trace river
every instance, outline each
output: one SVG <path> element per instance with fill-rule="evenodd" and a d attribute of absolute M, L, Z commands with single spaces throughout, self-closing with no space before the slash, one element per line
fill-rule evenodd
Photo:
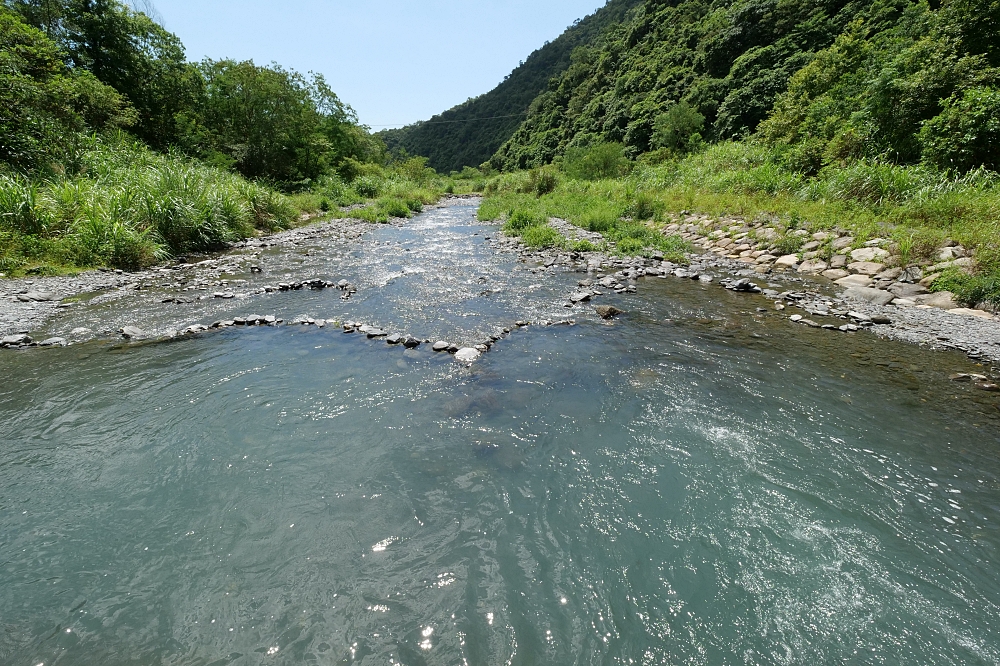
<path fill-rule="evenodd" d="M 379 228 L 334 261 L 317 246 L 293 250 L 318 277 L 350 277 L 360 292 L 345 303 L 336 290 L 271 294 L 251 307 L 255 312 L 351 319 L 434 339 L 475 342 L 516 321 L 574 317 L 576 325 L 518 328 L 469 368 L 423 345 L 410 351 L 326 326 L 240 328 L 167 343 L 122 346 L 96 342 L 56 349 L 0 353 L 0 660 L 8 666 L 342 664 L 470 665 L 673 664 L 1000 664 L 1000 417 L 995 398 L 946 379 L 966 359 L 858 334 L 837 334 L 790 324 L 759 299 L 688 280 L 646 280 L 639 293 L 603 298 L 628 313 L 610 324 L 594 316 L 590 306 L 562 307 L 579 274 L 536 275 L 514 255 L 494 252 L 486 241 L 497 229 L 476 222 L 474 201 L 430 210 L 404 226 Z M 81 309 L 74 324 L 100 315 Z"/>

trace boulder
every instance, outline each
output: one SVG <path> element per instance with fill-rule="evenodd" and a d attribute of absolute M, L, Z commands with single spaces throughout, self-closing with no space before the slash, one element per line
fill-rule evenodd
<path fill-rule="evenodd" d="M 832 257 L 830 263 L 831 268 L 841 269 L 845 267 L 848 263 L 848 259 L 846 255 L 839 254 Z"/>
<path fill-rule="evenodd" d="M 592 297 L 592 294 L 589 292 L 582 292 L 575 292 L 569 296 L 570 302 L 575 304 L 577 303 L 589 301 Z"/>
<path fill-rule="evenodd" d="M 613 306 L 607 305 L 602 305 L 595 308 L 596 313 L 603 319 L 609 320 L 620 314 L 624 314 L 623 311 Z"/>
<path fill-rule="evenodd" d="M 125 326 L 120 331 L 122 335 L 125 339 L 141 339 L 145 337 L 145 332 L 141 329 L 137 327 L 131 326 Z"/>
<path fill-rule="evenodd" d="M 952 310 L 959 307 L 959 304 L 955 302 L 953 293 L 946 291 L 936 293 L 918 296 L 914 299 L 917 304 L 946 310 Z"/>
<path fill-rule="evenodd" d="M 32 342 L 32 338 L 25 334 L 18 334 L 3 337 L 0 341 L 0 346 L 17 346 L 25 344 L 29 344 Z"/>
<path fill-rule="evenodd" d="M 945 247 L 938 254 L 937 259 L 942 262 L 949 261 L 966 257 L 967 253 L 964 248 L 957 246 L 955 247 Z"/>
<path fill-rule="evenodd" d="M 408 349 L 412 349 L 417 347 L 421 344 L 420 340 L 412 336 L 406 336 L 403 342 L 404 347 Z"/>
<path fill-rule="evenodd" d="M 367 337 L 370 339 L 387 337 L 388 333 L 382 329 L 374 328 L 369 328 L 366 333 Z"/>
<path fill-rule="evenodd" d="M 779 269 L 790 268 L 794 268 L 798 266 L 799 260 L 798 255 L 790 254 L 791 255 L 786 255 L 779 258 L 774 262 L 774 267 Z"/>
<path fill-rule="evenodd" d="M 863 275 L 873 276 L 883 271 L 885 265 L 878 263 L 860 261 L 862 262 L 855 262 L 848 265 L 847 268 L 850 272 Z"/>
<path fill-rule="evenodd" d="M 871 263 L 886 259 L 890 256 L 889 252 L 877 247 L 867 247 L 855 250 L 850 255 L 854 262 L 867 262 Z"/>
<path fill-rule="evenodd" d="M 402 343 L 404 339 L 402 335 L 396 334 L 387 336 L 386 342 L 391 345 L 397 345 Z"/>
<path fill-rule="evenodd" d="M 907 282 L 909 283 L 918 282 L 924 278 L 923 271 L 920 267 L 912 266 L 903 270 L 898 279 L 901 282 Z"/>
<path fill-rule="evenodd" d="M 57 300 L 53 294 L 47 292 L 29 291 L 28 293 L 23 295 L 30 301 L 37 302 L 44 302 Z"/>
<path fill-rule="evenodd" d="M 823 272 L 822 275 L 827 278 L 835 281 L 849 276 L 850 274 L 846 270 L 838 269 L 830 269 Z"/>
<path fill-rule="evenodd" d="M 432 347 L 433 351 L 438 352 L 442 352 L 447 351 L 450 346 L 448 342 L 443 341 L 439 341 L 434 343 Z"/>
<path fill-rule="evenodd" d="M 846 249 L 850 247 L 854 244 L 855 239 L 852 237 L 846 236 L 848 237 L 842 237 L 835 240 L 831 243 L 831 247 L 836 251 Z"/>
<path fill-rule="evenodd" d="M 38 344 L 42 347 L 59 346 L 66 346 L 67 342 L 64 338 L 58 337 L 53 337 L 43 341 Z"/>
<path fill-rule="evenodd" d="M 862 275 L 849 275 L 851 276 L 836 280 L 835 283 L 841 286 L 850 287 L 869 287 L 873 282 L 870 277 Z"/>
<path fill-rule="evenodd" d="M 903 269 L 898 267 L 882 271 L 875 276 L 875 280 L 896 280 L 902 275 Z"/>
<path fill-rule="evenodd" d="M 991 320 L 995 319 L 995 316 L 985 311 L 967 308 L 955 308 L 950 310 L 951 314 L 956 314 L 975 317 L 983 319 Z"/>
<path fill-rule="evenodd" d="M 461 348 L 455 354 L 455 360 L 464 363 L 472 363 L 479 359 L 482 354 L 483 353 L 474 348 Z"/>
<path fill-rule="evenodd" d="M 928 293 L 928 289 L 922 285 L 916 284 L 900 283 L 896 283 L 888 287 L 888 290 L 896 296 L 900 298 L 909 298 Z"/>
<path fill-rule="evenodd" d="M 828 269 L 828 264 L 824 261 L 820 259 L 812 259 L 801 263 L 797 269 L 799 273 L 810 274 L 819 274 Z"/>
<path fill-rule="evenodd" d="M 887 305 L 895 299 L 894 295 L 888 292 L 876 289 L 865 287 L 851 287 L 843 295 L 846 299 L 865 302 L 881 306 Z"/>

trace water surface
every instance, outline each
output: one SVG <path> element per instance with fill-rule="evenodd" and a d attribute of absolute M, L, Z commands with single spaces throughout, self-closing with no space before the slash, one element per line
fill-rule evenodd
<path fill-rule="evenodd" d="M 346 305 L 335 291 L 279 296 L 254 310 L 356 318 L 436 338 L 474 340 L 518 319 L 575 315 L 577 326 L 529 327 L 504 340 L 470 370 L 424 348 L 408 352 L 327 328 L 291 327 L 232 330 L 187 341 L 128 347 L 94 344 L 0 356 L 0 663 L 18 665 L 464 664 L 1000 664 L 1000 586 L 996 563 L 1000 541 L 1000 457 L 997 400 L 945 379 L 966 360 L 902 345 L 792 326 L 777 314 L 756 312 L 765 301 L 682 280 L 646 281 L 637 295 L 608 300 L 630 313 L 613 325 L 562 307 L 562 298 L 581 275 L 538 277 L 512 256 L 492 254 L 470 204 L 431 211 L 406 227 L 380 229 L 330 270 L 351 273 L 363 289 Z"/>

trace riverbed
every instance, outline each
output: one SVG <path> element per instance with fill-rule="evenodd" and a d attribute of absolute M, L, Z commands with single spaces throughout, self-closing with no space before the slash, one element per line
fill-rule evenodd
<path fill-rule="evenodd" d="M 96 336 L 82 345 L 0 353 L 0 662 L 13 665 L 224 664 L 1000 664 L 1000 397 L 948 379 L 977 367 L 957 352 L 931 352 L 864 333 L 834 333 L 793 324 L 766 299 L 691 280 L 645 280 L 636 293 L 606 293 L 567 309 L 566 298 L 588 274 L 545 271 L 493 246 L 496 228 L 475 221 L 475 201 L 433 209 L 404 225 L 373 228 L 345 245 L 317 236 L 295 246 L 255 248 L 232 277 L 234 297 L 164 304 L 155 288 L 134 308 L 98 297 L 47 325 L 51 335 L 140 324 L 154 339 L 182 324 L 257 313 L 315 325 L 235 327 L 162 341 L 126 344 Z M 497 339 L 475 365 L 462 364 L 424 344 L 412 350 L 334 326 L 346 320 L 466 346 Z M 254 286 L 310 278 L 351 281 L 355 294 L 332 288 L 279 291 L 240 298 Z M 607 322 L 593 312 L 601 302 L 626 312 Z"/>

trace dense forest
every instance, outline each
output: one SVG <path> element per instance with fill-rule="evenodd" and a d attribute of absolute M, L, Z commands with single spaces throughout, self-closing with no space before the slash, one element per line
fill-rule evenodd
<path fill-rule="evenodd" d="M 442 172 L 459 171 L 466 167 L 477 167 L 489 159 L 504 142 L 508 140 L 524 120 L 527 109 L 538 95 L 546 90 L 549 80 L 559 75 L 569 67 L 573 50 L 591 44 L 602 37 L 611 26 L 624 20 L 632 9 L 640 5 L 643 0 L 611 0 L 607 5 L 593 14 L 578 21 L 559 37 L 532 53 L 493 90 L 422 122 L 401 129 L 378 132 L 390 150 L 428 157 L 430 166 Z"/>
<path fill-rule="evenodd" d="M 686 150 L 692 143 L 750 139 L 786 149 L 788 160 L 805 172 L 814 172 L 826 164 L 864 157 L 903 163 L 923 162 L 960 170 L 1000 167 L 1000 3 L 995 0 L 648 0 L 630 20 L 609 29 L 598 43 L 574 50 L 571 65 L 532 103 L 528 118 L 492 159 L 493 166 L 508 170 L 543 165 L 572 149 L 602 142 L 621 143 L 631 158 L 651 152 Z"/>

